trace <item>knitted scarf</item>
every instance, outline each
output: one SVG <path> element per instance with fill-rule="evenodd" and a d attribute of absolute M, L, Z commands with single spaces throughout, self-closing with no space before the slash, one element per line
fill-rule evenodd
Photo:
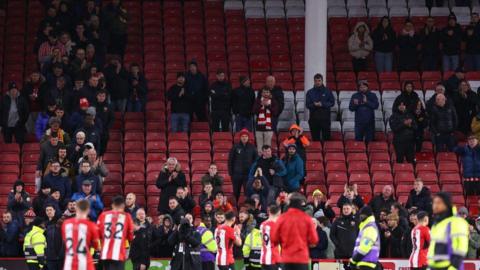
<path fill-rule="evenodd" d="M 263 105 L 259 112 L 258 117 L 258 125 L 261 126 L 265 126 L 265 130 L 272 130 L 272 117 L 270 109 L 265 107 Z M 263 96 L 262 99 L 263 101 Z"/>

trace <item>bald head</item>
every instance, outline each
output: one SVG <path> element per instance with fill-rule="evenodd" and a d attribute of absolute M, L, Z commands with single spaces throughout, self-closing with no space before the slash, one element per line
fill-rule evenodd
<path fill-rule="evenodd" d="M 136 195 L 133 193 L 128 193 L 126 197 L 125 203 L 127 208 L 134 206 L 136 202 Z"/>
<path fill-rule="evenodd" d="M 446 102 L 446 98 L 444 94 L 437 94 L 436 99 L 435 97 L 435 102 L 437 106 L 442 107 L 444 107 Z"/>
<path fill-rule="evenodd" d="M 266 81 L 266 85 L 269 89 L 273 89 L 273 88 L 275 85 L 276 81 L 274 76 L 270 75 L 268 77 L 267 75 Z"/>
<path fill-rule="evenodd" d="M 392 194 L 393 193 L 393 189 L 391 185 L 385 185 L 382 190 L 382 195 L 385 199 L 389 198 Z"/>

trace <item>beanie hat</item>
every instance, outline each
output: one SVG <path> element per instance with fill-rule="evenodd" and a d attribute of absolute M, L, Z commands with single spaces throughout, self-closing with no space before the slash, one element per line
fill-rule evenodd
<path fill-rule="evenodd" d="M 250 137 L 250 134 L 248 130 L 244 128 L 245 129 L 240 130 L 239 132 L 239 136 L 241 136 L 246 135 Z"/>
<path fill-rule="evenodd" d="M 90 106 L 89 102 L 87 98 L 81 98 L 79 102 L 80 103 L 79 106 L 82 107 L 88 107 Z"/>
<path fill-rule="evenodd" d="M 29 210 L 25 212 L 24 217 L 27 218 L 35 218 L 36 216 L 35 212 L 31 209 L 29 209 Z"/>
<path fill-rule="evenodd" d="M 88 107 L 87 111 L 86 109 L 86 114 L 89 115 L 95 116 L 96 114 L 96 108 L 94 107 Z"/>
<path fill-rule="evenodd" d="M 54 124 L 61 124 L 61 120 L 57 117 L 51 117 L 49 120 L 48 124 L 50 125 L 48 126 L 52 126 Z"/>

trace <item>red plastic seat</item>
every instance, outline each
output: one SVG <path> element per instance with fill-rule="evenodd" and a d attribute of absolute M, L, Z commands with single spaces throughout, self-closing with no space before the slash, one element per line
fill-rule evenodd
<path fill-rule="evenodd" d="M 189 151 L 189 146 L 187 141 L 170 141 L 169 146 L 168 145 L 169 149 L 170 152 L 181 153 L 188 153 Z"/>
<path fill-rule="evenodd" d="M 324 171 L 323 163 L 315 161 L 308 161 L 307 159 L 306 166 L 307 172 L 314 171 Z M 327 163 L 327 172 L 328 170 L 328 165 Z M 345 166 L 344 162 L 343 165 Z"/>
<path fill-rule="evenodd" d="M 312 161 L 321 162 L 323 161 L 323 157 L 322 153 L 317 153 L 307 152 L 306 154 L 306 158 L 308 161 Z"/>
<path fill-rule="evenodd" d="M 342 141 L 326 141 L 324 145 L 324 151 L 328 153 L 331 152 L 344 152 L 344 148 L 343 143 Z"/>
<path fill-rule="evenodd" d="M 437 170 L 437 169 L 436 165 L 432 162 L 425 162 L 423 163 L 418 163 L 416 166 L 416 170 L 417 174 L 421 172 L 436 172 Z"/>
<path fill-rule="evenodd" d="M 330 172 L 332 173 L 327 173 L 327 184 L 333 183 L 337 184 L 341 184 L 344 185 L 348 180 L 347 173 L 345 172 Z"/>
<path fill-rule="evenodd" d="M 123 194 L 123 192 L 121 186 L 117 185 L 104 185 L 102 189 L 102 193 L 105 194 L 109 194 L 114 195 Z"/>
<path fill-rule="evenodd" d="M 393 171 L 395 174 L 399 172 L 409 172 L 413 173 L 414 171 L 413 165 L 408 163 L 394 163 L 393 167 Z"/>
<path fill-rule="evenodd" d="M 438 183 L 438 177 L 436 173 L 437 172 L 424 171 L 420 171 L 422 172 L 418 172 L 417 177 L 423 180 L 424 183 Z"/>
<path fill-rule="evenodd" d="M 346 161 L 345 156 L 342 151 L 342 153 L 326 153 L 325 156 L 325 160 L 327 163 L 331 161 L 340 161 L 344 162 Z"/>
<path fill-rule="evenodd" d="M 408 195 L 412 189 L 412 185 L 404 184 L 399 184 L 398 186 L 397 184 L 396 192 L 397 196 L 402 195 L 400 194 Z"/>
<path fill-rule="evenodd" d="M 386 162 L 375 162 L 370 165 L 370 170 L 372 174 L 376 172 L 386 172 L 391 173 L 391 167 L 390 163 Z"/>
<path fill-rule="evenodd" d="M 345 147 L 345 151 L 348 153 L 356 153 L 360 152 L 364 153 L 366 150 L 366 146 L 364 142 L 354 141 L 346 141 Z"/>
<path fill-rule="evenodd" d="M 365 163 L 368 159 L 366 153 L 362 152 L 358 152 L 353 153 L 348 153 L 347 156 L 347 162 L 360 161 L 365 161 Z"/>
<path fill-rule="evenodd" d="M 146 194 L 145 191 L 145 186 L 143 185 L 126 185 L 124 190 L 124 194 L 133 193 L 138 196 L 138 195 L 143 196 Z"/>
<path fill-rule="evenodd" d="M 452 194 L 463 194 L 463 189 L 462 185 L 456 184 L 443 184 L 442 186 L 442 190 L 446 192 L 450 192 Z"/>
<path fill-rule="evenodd" d="M 370 185 L 370 175 L 367 173 L 354 173 L 350 175 L 349 180 L 349 184 L 369 185 Z M 370 191 L 371 193 L 371 188 Z"/>
<path fill-rule="evenodd" d="M 436 159 L 438 162 L 442 161 L 446 161 L 457 162 L 457 155 L 455 153 L 447 152 L 441 152 L 437 153 Z"/>
<path fill-rule="evenodd" d="M 124 152 L 137 153 L 143 153 L 145 152 L 145 148 L 144 143 L 143 141 L 125 141 L 124 146 Z"/>
<path fill-rule="evenodd" d="M 190 147 L 192 152 L 200 153 L 205 152 L 210 152 L 211 148 L 210 141 L 198 140 L 196 140 L 191 142 L 191 147 Z"/>
<path fill-rule="evenodd" d="M 191 159 L 192 163 L 195 162 L 200 161 L 204 161 L 211 162 L 211 157 L 209 152 L 207 153 L 208 152 L 202 153 L 204 152 L 200 152 L 198 153 L 192 153 L 191 155 Z"/>
<path fill-rule="evenodd" d="M 141 172 L 143 173 L 145 169 L 145 166 L 143 162 L 139 161 L 129 161 L 131 162 L 126 162 L 124 165 L 124 171 L 125 173 L 130 172 Z"/>
<path fill-rule="evenodd" d="M 413 183 L 414 179 L 415 181 L 415 177 L 412 170 L 412 172 L 405 171 L 401 171 L 396 173 L 395 174 L 394 181 L 399 184 L 400 183 Z"/>
<path fill-rule="evenodd" d="M 369 142 L 368 147 L 368 151 L 369 153 L 378 152 L 388 152 L 388 146 L 387 142 L 375 141 L 371 142 Z"/>
<path fill-rule="evenodd" d="M 308 172 L 305 178 L 305 182 L 307 185 L 310 184 L 325 184 L 325 176 L 323 171 L 308 171 Z"/>
<path fill-rule="evenodd" d="M 356 173 L 368 173 L 369 171 L 368 163 L 364 160 L 365 161 L 352 161 L 348 162 L 348 170 L 349 174 Z"/>
<path fill-rule="evenodd" d="M 391 173 L 389 172 L 379 171 L 372 174 L 372 178 L 373 184 L 379 184 L 383 183 L 388 184 L 392 184 L 393 182 L 393 178 Z"/>
<path fill-rule="evenodd" d="M 448 161 L 439 161 L 438 166 L 438 172 L 441 173 L 457 173 L 460 171 L 459 168 L 458 164 L 456 162 Z"/>
<path fill-rule="evenodd" d="M 378 162 L 390 162 L 390 155 L 386 152 L 374 152 L 369 154 L 370 159 L 370 163 L 372 164 Z"/>
<path fill-rule="evenodd" d="M 450 173 L 444 172 L 446 173 L 440 173 L 439 178 L 439 183 L 444 184 L 460 184 L 461 182 L 461 178 L 459 174 L 457 173 Z"/>
<path fill-rule="evenodd" d="M 123 179 L 124 183 L 128 184 L 131 183 L 137 183 L 144 184 L 145 182 L 145 177 L 144 173 L 136 172 L 129 172 L 124 174 L 124 178 Z"/>

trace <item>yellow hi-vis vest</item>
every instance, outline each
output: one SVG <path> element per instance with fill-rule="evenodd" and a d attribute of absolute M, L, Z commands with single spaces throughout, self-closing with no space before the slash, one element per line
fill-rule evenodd
<path fill-rule="evenodd" d="M 431 240 L 428 252 L 428 264 L 430 269 L 441 269 L 441 268 L 453 270 L 457 269 L 463 264 L 463 260 L 468 252 L 469 240 L 469 226 L 465 219 L 455 216 L 451 216 L 432 226 L 431 233 Z"/>
<path fill-rule="evenodd" d="M 46 239 L 44 235 L 44 229 L 36 226 L 33 226 L 30 232 L 28 232 L 24 239 L 23 252 L 24 250 L 25 258 L 27 263 L 39 263 L 41 268 L 43 266 L 45 253 Z"/>
<path fill-rule="evenodd" d="M 248 258 L 249 263 L 250 267 L 261 268 L 261 263 L 260 259 L 261 257 L 262 239 L 262 235 L 260 230 L 255 228 L 251 231 L 251 233 L 247 235 L 244 245 L 242 249 L 244 257 L 244 258 Z"/>

